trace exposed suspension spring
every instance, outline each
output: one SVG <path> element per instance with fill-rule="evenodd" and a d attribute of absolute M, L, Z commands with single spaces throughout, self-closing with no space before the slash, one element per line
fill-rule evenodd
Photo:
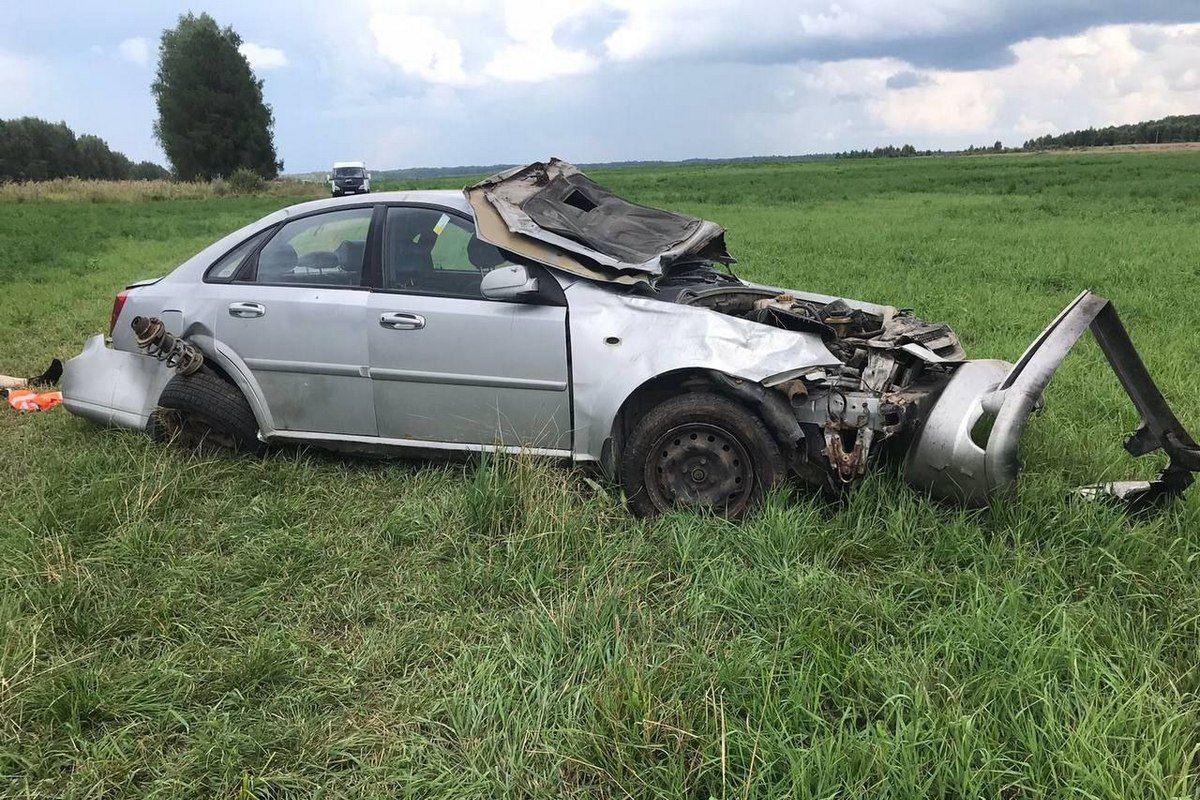
<path fill-rule="evenodd" d="M 159 360 L 182 375 L 189 375 L 196 372 L 202 367 L 204 359 L 203 354 L 194 345 L 167 331 L 163 322 L 159 318 L 136 316 L 131 323 L 131 327 L 135 334 L 137 346 L 147 354 Z"/>

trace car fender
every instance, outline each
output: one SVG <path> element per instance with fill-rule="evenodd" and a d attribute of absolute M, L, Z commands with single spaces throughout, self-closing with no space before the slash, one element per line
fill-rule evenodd
<path fill-rule="evenodd" d="M 180 298 L 180 289 L 174 284 L 165 280 L 130 294 L 122 319 L 130 319 L 137 315 L 159 318 L 165 323 L 166 329 L 196 346 L 203 354 L 207 362 L 225 374 L 245 396 L 250 405 L 264 437 L 271 435 L 275 430 L 273 419 L 262 392 L 250 369 L 232 348 L 213 336 L 213 321 L 217 306 L 203 296 Z M 123 351 L 138 352 L 136 341 L 128 325 L 124 324 L 113 332 L 114 345 Z M 149 400 L 157 403 L 158 393 Z M 161 369 L 169 370 L 165 365 Z"/>
<path fill-rule="evenodd" d="M 575 281 L 566 288 L 569 309 L 571 370 L 574 416 L 574 458 L 578 461 L 600 461 L 623 403 L 640 387 L 656 377 L 683 370 L 713 370 L 744 381 L 772 384 L 815 368 L 841 364 L 815 334 L 791 332 L 701 308 L 622 294 L 586 281 Z"/>

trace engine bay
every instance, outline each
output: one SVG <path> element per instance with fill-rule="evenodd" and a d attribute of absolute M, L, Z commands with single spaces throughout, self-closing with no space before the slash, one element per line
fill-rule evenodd
<path fill-rule="evenodd" d="M 785 395 L 791 411 L 801 425 L 807 445 L 796 449 L 800 461 L 793 467 L 810 482 L 834 489 L 844 488 L 864 473 L 873 455 L 888 450 L 887 443 L 907 443 L 959 364 L 967 358 L 958 337 L 947 324 L 924 321 L 910 311 L 887 306 L 865 308 L 842 299 L 815 299 L 744 284 L 714 271 L 717 278 L 706 276 L 700 281 L 665 287 L 674 302 L 699 307 L 802 334 L 819 336 L 827 348 L 843 363 L 837 367 L 816 369 L 772 387 Z"/>

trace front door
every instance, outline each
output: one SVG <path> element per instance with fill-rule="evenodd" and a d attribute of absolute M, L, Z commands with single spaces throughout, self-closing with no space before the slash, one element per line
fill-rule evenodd
<path fill-rule="evenodd" d="M 370 293 L 363 287 L 362 274 L 372 208 L 366 207 L 329 211 L 299 218 L 283 225 L 241 271 L 238 280 L 211 288 L 221 299 L 216 322 L 217 338 L 232 348 L 245 361 L 264 396 L 277 430 L 308 432 L 376 436 L 372 386 L 367 374 L 367 340 L 363 333 Z"/>
<path fill-rule="evenodd" d="M 472 222 L 447 210 L 399 205 L 388 209 L 383 235 L 383 288 L 371 294 L 368 328 L 370 374 L 373 385 L 379 436 L 421 442 L 535 448 L 568 452 L 572 446 L 565 304 L 544 305 L 486 300 L 478 290 L 483 273 L 506 262 L 500 250 L 474 237 Z"/>

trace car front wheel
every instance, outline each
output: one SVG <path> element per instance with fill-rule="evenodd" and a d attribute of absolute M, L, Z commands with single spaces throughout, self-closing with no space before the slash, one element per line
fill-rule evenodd
<path fill-rule="evenodd" d="M 709 393 L 691 393 L 674 397 L 653 408 L 637 423 L 626 442 L 621 456 L 620 477 L 631 511 L 638 516 L 650 516 L 680 507 L 706 508 L 732 519 L 744 518 L 760 505 L 768 489 L 785 479 L 787 467 L 779 447 L 760 419 L 742 406 L 722 396 Z"/>

